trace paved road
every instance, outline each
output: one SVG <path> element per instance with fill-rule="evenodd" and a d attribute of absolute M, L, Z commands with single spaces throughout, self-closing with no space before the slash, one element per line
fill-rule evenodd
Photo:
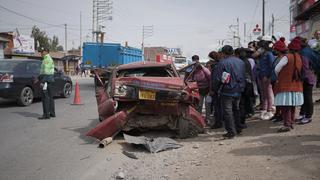
<path fill-rule="evenodd" d="M 104 149 L 98 149 L 96 140 L 86 137 L 84 134 L 98 123 L 96 106 L 92 79 L 78 79 L 81 92 L 81 99 L 85 104 L 81 106 L 71 106 L 72 98 L 55 100 L 57 117 L 49 120 L 38 120 L 37 117 L 41 115 L 42 109 L 40 101 L 28 107 L 18 107 L 12 102 L 0 100 L 0 180 L 69 180 L 114 179 L 119 172 L 123 172 L 128 180 L 175 179 L 182 180 L 197 179 L 201 180 L 214 179 L 224 180 L 235 179 L 252 179 L 256 180 L 283 179 L 301 180 L 306 179 L 320 179 L 320 154 L 319 150 L 320 144 L 319 132 L 320 126 L 319 104 L 315 105 L 314 121 L 308 125 L 298 126 L 291 132 L 283 134 L 276 133 L 276 129 L 282 125 L 255 119 L 248 120 L 248 127 L 242 135 L 232 140 L 221 141 L 222 129 L 214 131 L 209 130 L 207 134 L 203 134 L 196 138 L 184 140 L 178 140 L 184 147 L 175 150 L 167 151 L 152 155 L 142 148 L 126 144 L 120 135 L 115 142 L 109 145 Z M 121 153 L 125 150 L 134 153 L 139 159 L 131 159 Z M 320 97 L 318 92 L 315 99 Z"/>
<path fill-rule="evenodd" d="M 99 163 L 103 158 L 105 162 L 104 152 L 97 148 L 95 140 L 89 138 L 84 135 L 89 129 L 98 123 L 93 82 L 91 78 L 78 79 L 80 86 L 82 106 L 72 106 L 69 104 L 73 101 L 73 97 L 65 99 L 56 99 L 56 118 L 48 120 L 40 120 L 36 119 L 42 114 L 42 109 L 41 102 L 37 102 L 28 107 L 18 107 L 14 102 L 6 101 L 0 98 L 0 180 L 25 179 L 35 180 L 56 179 L 89 179 L 99 168 Z"/>

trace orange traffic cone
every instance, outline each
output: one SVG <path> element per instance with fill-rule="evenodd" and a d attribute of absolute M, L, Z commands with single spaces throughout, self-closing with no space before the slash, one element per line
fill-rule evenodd
<path fill-rule="evenodd" d="M 78 82 L 76 82 L 75 90 L 74 103 L 73 101 L 72 105 L 82 105 L 80 99 L 80 91 Z"/>

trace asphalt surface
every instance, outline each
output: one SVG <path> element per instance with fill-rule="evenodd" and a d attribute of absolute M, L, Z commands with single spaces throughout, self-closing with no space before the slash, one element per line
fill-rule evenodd
<path fill-rule="evenodd" d="M 28 107 L 20 107 L 11 101 L 0 99 L 0 180 L 23 180 L 67 179 L 88 179 L 99 170 L 99 161 L 105 159 L 104 152 L 97 148 L 97 143 L 94 139 L 84 136 L 87 131 L 98 123 L 97 113 L 97 109 L 92 78 L 76 78 L 80 85 L 81 102 L 85 104 L 78 106 L 73 106 L 69 104 L 73 102 L 74 91 L 69 99 L 59 98 L 55 100 L 56 113 L 57 117 L 49 120 L 37 120 L 42 114 L 42 105 L 40 100 Z"/>
<path fill-rule="evenodd" d="M 78 106 L 72 106 L 73 97 L 65 99 L 61 98 L 55 100 L 57 117 L 49 120 L 37 120 L 42 113 L 42 106 L 40 100 L 28 107 L 19 107 L 14 102 L 0 99 L 0 180 L 66 180 L 117 179 L 117 177 L 121 172 L 127 180 L 166 180 L 170 179 L 179 180 L 206 180 L 210 179 L 227 180 L 233 179 L 264 180 L 276 179 L 283 180 L 313 180 L 320 179 L 320 150 L 319 130 L 320 126 L 319 103 L 315 103 L 315 111 L 312 123 L 303 126 L 295 125 L 295 129 L 290 132 L 282 134 L 276 133 L 277 128 L 281 127 L 281 123 L 275 124 L 269 121 L 263 121 L 256 118 L 259 114 L 248 120 L 248 127 L 241 135 L 231 140 L 220 139 L 225 129 L 211 130 L 207 129 L 206 133 L 194 138 L 182 140 L 176 139 L 183 147 L 177 149 L 154 154 L 149 153 L 143 148 L 125 143 L 120 133 L 115 141 L 103 149 L 98 149 L 98 143 L 95 139 L 85 136 L 85 133 L 98 124 L 97 109 L 94 90 L 93 79 L 89 78 L 77 78 L 80 85 L 81 102 L 85 104 Z M 123 150 L 135 155 L 139 159 L 133 159 L 123 154 Z M 161 134 L 152 131 L 154 136 L 172 137 L 171 135 Z M 314 94 L 316 99 L 320 98 L 320 91 Z"/>

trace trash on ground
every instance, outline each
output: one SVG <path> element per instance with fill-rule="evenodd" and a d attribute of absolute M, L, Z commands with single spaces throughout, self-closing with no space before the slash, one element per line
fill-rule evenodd
<path fill-rule="evenodd" d="M 120 179 L 118 180 L 123 179 L 125 178 L 125 174 L 123 172 L 119 172 L 116 178 L 116 179 Z"/>
<path fill-rule="evenodd" d="M 134 159 L 138 159 L 138 158 L 134 153 L 126 151 L 122 151 L 123 154 L 130 158 Z"/>
<path fill-rule="evenodd" d="M 155 153 L 171 149 L 176 149 L 182 147 L 182 145 L 170 138 L 163 137 L 155 138 L 150 138 L 143 136 L 131 136 L 123 133 L 125 141 L 128 143 L 139 145 L 143 145 L 148 150 L 152 153 Z"/>
<path fill-rule="evenodd" d="M 99 148 L 103 148 L 109 144 L 113 141 L 113 138 L 111 137 L 107 137 L 109 138 L 106 138 L 100 141 L 99 146 Z"/>

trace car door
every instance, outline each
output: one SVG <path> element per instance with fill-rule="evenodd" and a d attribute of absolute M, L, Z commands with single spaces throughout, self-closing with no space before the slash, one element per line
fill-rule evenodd
<path fill-rule="evenodd" d="M 31 86 L 33 89 L 35 98 L 36 97 L 40 97 L 40 83 L 37 79 L 40 73 L 40 68 L 41 64 L 40 60 L 39 62 L 35 61 L 29 61 L 31 62 L 26 62 L 25 67 L 25 77 L 24 77 L 26 85 Z"/>
<path fill-rule="evenodd" d="M 64 83 L 65 83 L 62 77 L 63 75 L 63 73 L 56 68 L 54 68 L 54 81 L 52 86 L 53 92 L 54 90 L 54 95 L 56 96 L 60 95 L 63 89 Z"/>

